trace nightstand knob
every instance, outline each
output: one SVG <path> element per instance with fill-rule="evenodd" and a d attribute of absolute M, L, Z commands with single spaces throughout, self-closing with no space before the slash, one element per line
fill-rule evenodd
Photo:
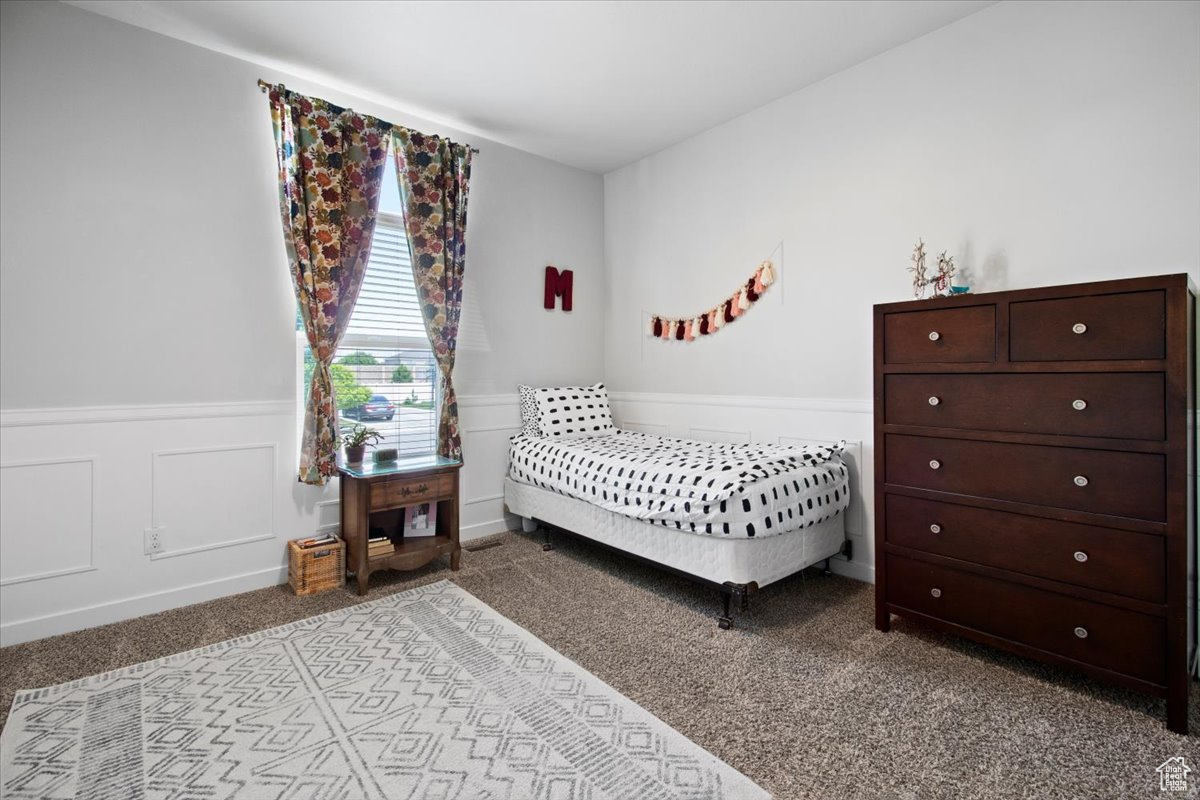
<path fill-rule="evenodd" d="M 941 526 L 936 523 L 932 523 L 929 527 L 930 532 L 934 534 L 939 534 L 942 530 Z"/>
<path fill-rule="evenodd" d="M 942 595 L 942 590 L 939 588 L 932 588 L 930 591 L 931 596 L 935 598 L 940 598 Z"/>
<path fill-rule="evenodd" d="M 1087 562 L 1089 558 L 1086 552 L 1082 551 L 1076 551 L 1074 554 L 1074 558 L 1077 562 L 1082 563 Z"/>
<path fill-rule="evenodd" d="M 936 396 L 930 396 L 927 403 L 931 406 L 936 406 L 940 404 L 940 399 Z"/>
<path fill-rule="evenodd" d="M 1086 333 L 1088 327 L 1083 323 L 1075 323 L 1072 327 L 1072 333 L 1079 335 Z"/>
<path fill-rule="evenodd" d="M 1081 639 L 1087 639 L 1089 634 L 1086 628 L 1079 626 L 1081 627 L 1075 627 L 1074 632 L 1077 637 Z"/>
<path fill-rule="evenodd" d="M 941 334 L 936 331 L 931 331 L 928 335 L 929 341 L 937 341 L 941 338 Z"/>
<path fill-rule="evenodd" d="M 934 459 L 929 462 L 929 467 L 934 470 L 940 469 L 941 465 L 940 461 Z"/>
<path fill-rule="evenodd" d="M 1081 411 L 1087 409 L 1087 402 L 1082 399 L 1077 399 L 1072 402 L 1072 408 L 1077 411 Z"/>
<path fill-rule="evenodd" d="M 1081 487 L 1086 487 L 1089 482 L 1087 477 L 1082 475 L 1076 475 L 1073 480 L 1075 485 Z"/>

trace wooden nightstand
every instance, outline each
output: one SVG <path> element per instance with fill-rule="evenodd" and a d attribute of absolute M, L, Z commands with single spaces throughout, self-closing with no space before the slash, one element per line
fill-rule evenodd
<path fill-rule="evenodd" d="M 460 461 L 434 456 L 403 459 L 382 464 L 339 465 L 340 485 L 341 533 L 347 547 L 346 571 L 356 573 L 358 595 L 366 594 L 370 572 L 382 569 L 410 570 L 418 568 L 445 554 L 449 554 L 451 569 L 457 571 L 460 566 L 461 548 L 459 540 L 458 495 Z M 436 535 L 404 539 L 401 525 L 393 521 L 406 506 L 437 502 Z M 367 544 L 373 516 L 393 540 L 396 550 L 388 555 L 369 557 Z"/>

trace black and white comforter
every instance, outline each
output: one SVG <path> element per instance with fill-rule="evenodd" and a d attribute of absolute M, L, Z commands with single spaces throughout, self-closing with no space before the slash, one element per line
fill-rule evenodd
<path fill-rule="evenodd" d="M 736 444 L 677 439 L 619 430 L 613 435 L 569 440 L 519 435 L 511 440 L 509 475 L 511 479 L 580 499 L 625 516 L 691 532 L 732 537 L 764 537 L 805 528 L 831 518 L 848 507 L 848 471 L 840 456 L 845 444 L 822 447 L 798 447 L 756 444 Z"/>

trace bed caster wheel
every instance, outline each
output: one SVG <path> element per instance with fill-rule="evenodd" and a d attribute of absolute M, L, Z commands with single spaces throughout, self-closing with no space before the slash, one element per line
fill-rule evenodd
<path fill-rule="evenodd" d="M 720 617 L 718 620 L 718 627 L 723 630 L 727 630 L 731 628 L 732 624 L 732 620 L 728 617 Z"/>
<path fill-rule="evenodd" d="M 547 542 L 542 544 L 542 548 L 543 552 L 553 551 L 554 547 L 551 543 Z"/>

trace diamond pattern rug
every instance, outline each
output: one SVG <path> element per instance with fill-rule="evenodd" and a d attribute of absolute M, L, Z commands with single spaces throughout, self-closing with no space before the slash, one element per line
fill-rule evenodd
<path fill-rule="evenodd" d="M 769 796 L 760 787 L 448 580 L 430 585 L 230 641 L 62 685 L 18 693 L 0 741 L 0 797 L 105 800 L 152 798 L 370 800 L 582 800 L 755 799 Z"/>

